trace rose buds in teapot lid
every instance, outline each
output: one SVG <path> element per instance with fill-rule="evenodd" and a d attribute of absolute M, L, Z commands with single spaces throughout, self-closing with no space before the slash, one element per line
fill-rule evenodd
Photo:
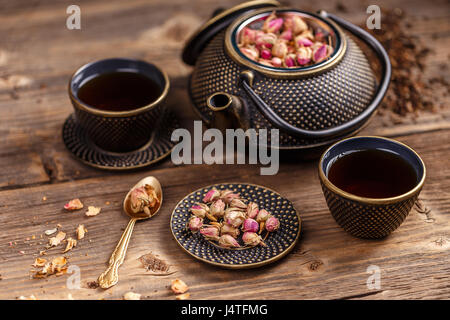
<path fill-rule="evenodd" d="M 215 13 L 219 11 L 219 13 L 215 15 L 198 29 L 188 40 L 182 52 L 182 60 L 189 65 L 195 65 L 197 58 L 205 46 L 216 34 L 230 25 L 234 20 L 240 16 L 253 10 L 268 7 L 278 7 L 281 5 L 278 1 L 272 0 L 255 0 L 246 2 L 240 4 L 226 10 L 216 10 Z"/>

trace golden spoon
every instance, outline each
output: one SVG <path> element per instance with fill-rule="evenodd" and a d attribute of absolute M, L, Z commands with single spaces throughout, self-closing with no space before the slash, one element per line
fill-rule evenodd
<path fill-rule="evenodd" d="M 154 176 L 149 176 L 139 181 L 127 194 L 123 202 L 123 208 L 126 214 L 131 218 L 110 258 L 108 268 L 99 276 L 98 281 L 101 288 L 106 289 L 115 285 L 118 281 L 118 270 L 121 264 L 123 263 L 134 226 L 136 221 L 153 217 L 159 210 L 162 204 L 163 198 L 161 186 L 158 180 Z M 147 210 L 136 213 L 131 209 L 130 196 L 131 192 L 135 189 L 149 184 L 154 190 L 160 203 L 149 211 Z"/>

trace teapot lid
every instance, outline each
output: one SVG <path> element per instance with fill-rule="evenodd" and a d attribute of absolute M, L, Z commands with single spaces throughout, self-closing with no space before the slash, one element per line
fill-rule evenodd
<path fill-rule="evenodd" d="M 195 65 L 198 56 L 209 41 L 214 36 L 233 22 L 238 17 L 253 10 L 265 7 L 278 7 L 282 5 L 276 0 L 254 0 L 246 2 L 240 4 L 225 10 L 223 9 L 218 9 L 214 12 L 213 17 L 200 27 L 187 41 L 182 53 L 182 60 L 189 65 Z"/>

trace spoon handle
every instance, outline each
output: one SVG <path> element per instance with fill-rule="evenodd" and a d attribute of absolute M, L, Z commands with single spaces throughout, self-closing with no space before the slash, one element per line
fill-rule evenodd
<path fill-rule="evenodd" d="M 121 264 L 123 263 L 131 236 L 135 223 L 137 219 L 132 218 L 129 222 L 126 228 L 123 233 L 119 242 L 113 252 L 110 258 L 108 268 L 98 277 L 98 282 L 101 288 L 106 289 L 111 287 L 115 285 L 118 281 L 118 270 Z"/>

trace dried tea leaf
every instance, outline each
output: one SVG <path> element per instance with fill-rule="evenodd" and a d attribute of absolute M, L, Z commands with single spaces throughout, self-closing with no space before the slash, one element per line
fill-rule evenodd
<path fill-rule="evenodd" d="M 91 281 L 87 282 L 87 287 L 90 289 L 95 289 L 99 287 L 99 283 L 96 281 Z"/>
<path fill-rule="evenodd" d="M 76 199 L 71 200 L 67 203 L 64 205 L 64 209 L 71 211 L 76 210 L 82 209 L 83 207 L 83 203 L 79 200 L 81 199 L 76 198 Z"/>
<path fill-rule="evenodd" d="M 65 250 L 62 252 L 65 253 L 67 252 L 77 245 L 77 240 L 74 239 L 70 237 L 67 240 L 67 244 Z"/>
<path fill-rule="evenodd" d="M 45 230 L 44 233 L 48 236 L 49 236 L 57 232 L 57 228 L 55 228 L 53 229 Z"/>
<path fill-rule="evenodd" d="M 85 235 L 86 232 L 87 234 L 87 229 L 83 226 L 85 225 L 79 225 L 76 230 L 77 238 L 79 240 L 83 239 Z"/>
<path fill-rule="evenodd" d="M 57 246 L 61 243 L 62 239 L 63 241 L 67 233 L 65 233 L 61 231 L 54 237 L 49 238 L 49 243 L 50 247 Z"/>
<path fill-rule="evenodd" d="M 84 214 L 89 217 L 90 216 L 95 216 L 99 214 L 101 210 L 101 208 L 99 207 L 89 206 L 88 209 L 88 211 Z"/>
<path fill-rule="evenodd" d="M 136 293 L 132 292 L 129 292 L 125 293 L 123 297 L 125 301 L 126 300 L 140 300 L 141 298 L 141 294 Z"/>
<path fill-rule="evenodd" d="M 56 274 L 54 275 L 59 276 L 66 273 L 67 271 L 67 258 L 62 256 L 63 257 L 59 257 L 55 258 L 50 262 L 45 263 L 44 267 L 33 275 L 34 278 L 44 278 L 51 275 Z"/>
<path fill-rule="evenodd" d="M 190 293 L 183 293 L 185 294 L 180 294 L 176 296 L 176 299 L 179 300 L 185 300 L 190 298 Z"/>
<path fill-rule="evenodd" d="M 170 265 L 168 264 L 163 260 L 151 253 L 149 253 L 140 257 L 139 260 L 147 271 L 151 271 L 155 273 L 161 274 L 165 274 L 169 273 Z"/>
<path fill-rule="evenodd" d="M 56 268 L 64 266 L 67 264 L 67 258 L 63 256 L 62 256 L 54 258 L 51 262 L 52 266 L 54 266 Z"/>
<path fill-rule="evenodd" d="M 46 264 L 47 260 L 43 258 L 36 258 L 35 261 L 32 266 L 35 267 L 42 267 Z"/>
<path fill-rule="evenodd" d="M 179 279 L 174 279 L 176 280 L 172 280 L 171 285 L 171 290 L 176 294 L 182 294 L 188 291 L 189 288 L 185 282 Z"/>

